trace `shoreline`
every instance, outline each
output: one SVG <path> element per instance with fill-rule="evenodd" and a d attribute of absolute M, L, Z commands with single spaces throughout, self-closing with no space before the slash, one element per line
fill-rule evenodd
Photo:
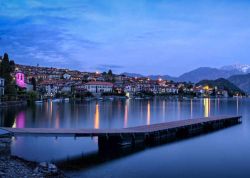
<path fill-rule="evenodd" d="M 68 103 L 69 102 L 77 102 L 96 101 L 104 101 L 123 100 L 144 100 L 157 99 L 170 100 L 168 101 L 177 100 L 182 101 L 187 100 L 191 100 L 210 99 L 233 99 L 243 99 L 250 98 L 250 97 L 187 97 L 169 96 L 161 96 L 143 97 L 135 97 L 131 98 L 121 97 L 115 97 L 111 96 L 109 97 L 105 96 L 107 97 L 102 97 L 98 98 L 96 97 L 82 98 L 84 99 L 78 98 L 70 98 L 69 101 L 65 101 Z M 12 107 L 22 107 L 31 105 L 29 104 L 25 101 L 9 101 L 5 102 L 0 102 L 0 109 L 4 109 Z M 50 100 L 53 102 L 60 102 L 64 103 L 65 102 L 64 99 L 66 98 L 55 98 Z M 42 100 L 37 103 L 34 100 L 34 104 L 40 104 L 48 101 L 46 100 Z M 1 139 L 1 135 L 0 137 Z"/>
<path fill-rule="evenodd" d="M 11 141 L 11 137 L 1 137 L 0 135 L 0 177 L 3 178 L 8 178 L 25 177 L 34 178 L 41 177 L 39 178 L 45 177 L 64 178 L 68 177 L 60 170 L 59 171 L 56 167 L 56 171 L 52 172 L 51 171 L 47 171 L 46 163 L 40 163 L 40 164 L 33 161 L 29 161 L 19 157 L 11 155 L 11 151 L 10 147 Z"/>
<path fill-rule="evenodd" d="M 0 108 L 4 108 L 14 106 L 27 106 L 27 102 L 25 101 L 5 101 L 3 102 L 4 101 L 0 102 Z"/>

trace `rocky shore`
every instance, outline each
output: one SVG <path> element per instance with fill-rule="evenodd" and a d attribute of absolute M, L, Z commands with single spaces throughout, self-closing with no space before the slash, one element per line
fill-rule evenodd
<path fill-rule="evenodd" d="M 39 163 L 27 161 L 22 159 L 15 156 L 11 156 L 10 151 L 11 138 L 7 137 L 3 138 L 0 138 L 0 178 L 15 178 L 19 177 L 26 178 L 48 178 L 46 177 L 53 178 L 65 178 L 66 176 L 59 170 L 57 168 L 54 164 L 43 162 L 44 163 Z"/>

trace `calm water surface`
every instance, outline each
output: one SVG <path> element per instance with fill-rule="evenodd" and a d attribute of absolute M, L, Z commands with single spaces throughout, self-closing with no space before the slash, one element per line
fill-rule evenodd
<path fill-rule="evenodd" d="M 124 178 L 133 177 L 188 177 L 192 178 L 197 177 L 223 177 L 227 178 L 234 177 L 250 177 L 250 99 L 208 99 L 186 100 L 182 101 L 174 100 L 153 99 L 151 100 L 125 100 L 103 101 L 92 101 L 80 103 L 59 103 L 49 102 L 42 104 L 38 104 L 32 107 L 0 109 L 0 126 L 22 128 L 26 127 L 71 128 L 119 128 L 149 124 L 199 117 L 206 117 L 216 115 L 234 115 L 238 114 L 243 116 L 243 123 L 229 128 L 193 138 L 149 148 L 138 150 L 131 152 L 127 151 L 118 155 L 106 156 L 99 154 L 98 149 L 98 142 L 97 138 L 81 138 L 61 137 L 57 138 L 45 137 L 21 137 L 13 138 L 11 148 L 11 153 L 29 160 L 38 161 L 52 161 L 60 163 L 66 163 L 72 167 L 64 170 L 72 177 L 98 177 L 102 178 L 107 177 L 120 177 Z"/>

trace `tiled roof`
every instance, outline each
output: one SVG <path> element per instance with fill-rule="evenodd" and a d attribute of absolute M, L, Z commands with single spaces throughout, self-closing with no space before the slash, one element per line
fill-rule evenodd
<path fill-rule="evenodd" d="M 100 85 L 113 86 L 113 83 L 107 82 L 96 81 L 92 81 L 85 84 L 86 85 Z"/>

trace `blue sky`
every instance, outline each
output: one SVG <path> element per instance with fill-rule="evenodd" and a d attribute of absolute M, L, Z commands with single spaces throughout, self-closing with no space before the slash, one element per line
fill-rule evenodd
<path fill-rule="evenodd" d="M 116 72 L 130 72 L 146 74 L 167 74 L 176 76 L 192 69 L 203 66 L 218 67 L 230 64 L 249 64 L 250 30 L 250 1 L 246 0 L 177 0 L 0 0 L 0 53 L 8 52 L 10 56 L 18 63 L 45 66 L 51 66 L 75 69 L 86 71 L 101 71 L 111 69 Z"/>

